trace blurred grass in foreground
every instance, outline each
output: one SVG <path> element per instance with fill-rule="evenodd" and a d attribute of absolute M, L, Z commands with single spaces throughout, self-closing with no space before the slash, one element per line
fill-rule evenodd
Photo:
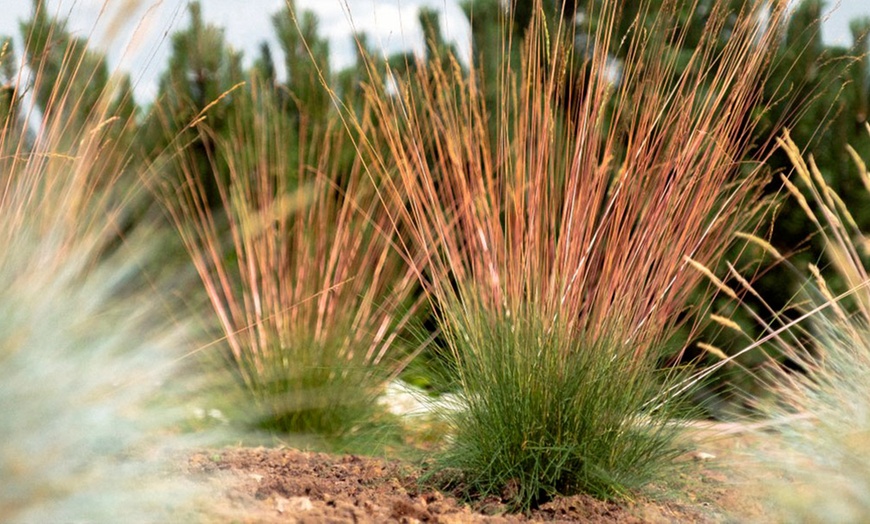
<path fill-rule="evenodd" d="M 773 397 L 756 400 L 761 414 L 776 423 L 774 432 L 760 435 L 762 441 L 771 441 L 765 454 L 754 457 L 762 465 L 786 479 L 767 486 L 776 512 L 785 521 L 816 522 L 866 522 L 870 517 L 870 277 L 867 273 L 870 238 L 858 228 L 849 210 L 821 175 L 812 157 L 804 160 L 798 147 L 786 133 L 779 143 L 794 165 L 794 176 L 785 181 L 791 197 L 796 200 L 823 239 L 827 264 L 821 267 L 810 264 L 805 271 L 807 281 L 799 308 L 804 314 L 800 321 L 768 326 L 768 343 L 796 364 L 797 371 L 772 367 L 768 378 Z M 866 191 L 865 198 L 870 195 L 870 179 L 865 162 L 847 145 Z"/>
<path fill-rule="evenodd" d="M 117 114 L 118 84 L 107 80 L 105 90 L 91 89 L 84 100 L 75 80 L 90 73 L 79 58 L 84 45 L 78 41 L 67 49 L 52 47 L 51 53 L 68 53 L 64 82 L 45 82 L 44 60 L 31 56 L 29 74 L 5 46 L 2 60 L 7 68 L 21 68 L 13 84 L 5 86 L 0 137 L 0 304 L 0 516 L 6 522 L 163 520 L 188 503 L 196 491 L 169 476 L 177 458 L 171 453 L 191 441 L 178 436 L 175 428 L 184 415 L 178 404 L 157 404 L 180 385 L 193 390 L 195 381 L 179 378 L 177 360 L 190 345 L 189 324 L 175 312 L 173 293 L 184 293 L 184 273 L 165 259 L 166 238 L 155 229 L 141 200 L 142 192 L 124 133 L 131 117 Z M 25 96 L 32 88 L 44 99 L 39 115 Z M 48 40 L 47 27 L 35 28 L 29 38 Z M 160 265 L 162 272 L 145 272 Z"/>

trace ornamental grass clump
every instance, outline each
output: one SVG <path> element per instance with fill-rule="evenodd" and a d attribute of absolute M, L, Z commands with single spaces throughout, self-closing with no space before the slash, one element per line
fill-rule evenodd
<path fill-rule="evenodd" d="M 503 319 L 481 314 L 474 319 L 451 310 L 445 313 L 445 338 L 450 349 L 456 352 L 456 372 L 464 391 L 463 411 L 454 416 L 450 450 L 440 458 L 440 478 L 448 486 L 472 496 L 497 496 L 517 508 L 529 508 L 560 494 L 584 492 L 605 498 L 628 494 L 627 489 L 638 486 L 639 480 L 655 477 L 663 461 L 676 455 L 674 439 L 678 425 L 669 426 L 649 418 L 652 413 L 646 406 L 668 379 L 667 372 L 656 373 L 652 363 L 635 359 L 633 346 L 617 337 L 590 340 L 574 336 L 560 325 L 545 325 L 533 303 Z M 666 404 L 653 416 L 676 415 L 676 403 Z M 451 477 L 451 471 L 462 473 Z"/>
<path fill-rule="evenodd" d="M 0 268 L 0 517 L 5 522 L 165 520 L 190 501 L 196 490 L 166 477 L 176 456 L 165 454 L 190 443 L 173 431 L 184 414 L 156 404 L 179 380 L 177 361 L 188 342 L 189 326 L 173 314 L 169 282 L 143 270 L 157 255 L 163 240 L 143 217 L 133 226 L 130 215 L 140 210 L 136 178 L 129 163 L 130 155 L 118 142 L 128 122 L 110 110 L 119 92 L 111 88 L 87 92 L 92 104 L 86 104 L 71 84 L 88 72 L 75 48 L 67 48 L 68 65 L 58 73 L 71 82 L 51 83 L 40 65 L 42 58 L 29 57 L 30 74 L 11 56 L 10 47 L 3 46 L 4 69 L 18 70 L 11 83 L 4 85 L 0 131 L 0 240 L 3 246 Z M 31 88 L 46 96 L 39 123 L 25 93 Z M 64 54 L 60 40 L 52 51 Z M 179 278 L 171 284 L 177 289 L 183 284 Z M 41 33 L 46 43 L 53 35 Z"/>
<path fill-rule="evenodd" d="M 868 238 L 860 229 L 839 196 L 830 188 L 812 158 L 804 160 L 799 148 L 786 133 L 779 142 L 793 163 L 795 177 L 783 178 L 790 198 L 795 198 L 820 235 L 828 267 L 793 268 L 805 272 L 807 283 L 798 296 L 801 301 L 794 307 L 802 316 L 790 321 L 782 314 L 778 324 L 767 326 L 770 334 L 753 345 L 765 344 L 771 351 L 789 358 L 797 372 L 780 366 L 771 366 L 768 380 L 773 394 L 770 398 L 752 399 L 776 431 L 758 435 L 765 442 L 772 440 L 771 451 L 755 458 L 782 481 L 767 484 L 774 506 L 784 521 L 819 522 L 865 522 L 870 516 L 870 369 L 870 275 L 867 270 Z M 870 196 L 870 176 L 863 161 L 853 149 L 849 149 L 862 182 Z"/>
<path fill-rule="evenodd" d="M 495 77 L 482 78 L 476 67 L 466 72 L 458 61 L 433 57 L 404 76 L 392 71 L 389 89 L 377 89 L 381 79 L 374 74 L 366 97 L 378 116 L 378 132 L 357 143 L 372 178 L 379 181 L 385 206 L 402 232 L 404 244 L 424 253 L 411 259 L 434 310 L 465 405 L 450 418 L 454 430 L 450 444 L 435 466 L 449 482 L 472 497 L 499 497 L 515 508 L 527 509 L 559 493 L 590 492 L 603 497 L 620 496 L 660 472 L 672 456 L 677 426 L 668 421 L 679 408 L 680 396 L 666 394 L 680 372 L 656 367 L 692 305 L 686 303 L 703 278 L 694 267 L 720 259 L 734 233 L 750 217 L 760 185 L 753 169 L 740 170 L 754 128 L 753 117 L 782 12 L 759 3 L 733 13 L 726 2 L 713 2 L 696 49 L 687 57 L 671 52 L 688 36 L 676 22 L 681 2 L 665 2 L 658 12 L 645 3 L 619 35 L 620 2 L 610 1 L 583 14 L 587 23 L 576 29 L 566 22 L 575 18 L 544 19 L 540 1 L 522 44 L 508 40 Z M 483 86 L 496 85 L 493 104 Z M 625 58 L 614 69 L 613 49 Z"/>
<path fill-rule="evenodd" d="M 235 99 L 229 136 L 213 135 L 205 119 L 195 124 L 196 131 L 216 146 L 205 171 L 188 150 L 180 150 L 168 167 L 182 173 L 180 184 L 165 176 L 160 192 L 202 281 L 226 347 L 225 362 L 246 395 L 241 401 L 255 424 L 271 430 L 343 438 L 375 419 L 381 410 L 377 401 L 385 386 L 404 367 L 412 351 L 402 335 L 420 303 L 413 272 L 394 245 L 395 234 L 389 217 L 376 198 L 376 188 L 369 183 L 358 159 L 343 154 L 344 130 L 328 121 L 312 123 L 317 127 L 297 130 L 283 113 L 273 91 L 254 80 L 230 95 Z M 206 196 L 205 183 L 216 185 L 220 200 L 212 207 Z M 299 138 L 311 134 L 311 142 Z"/>

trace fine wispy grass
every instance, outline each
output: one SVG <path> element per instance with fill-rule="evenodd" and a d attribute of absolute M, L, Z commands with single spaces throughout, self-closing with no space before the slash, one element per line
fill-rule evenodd
<path fill-rule="evenodd" d="M 755 458 L 785 481 L 768 484 L 774 507 L 784 521 L 817 522 L 865 522 L 870 516 L 870 338 L 870 276 L 867 271 L 868 237 L 860 230 L 840 198 L 828 185 L 811 157 L 805 161 L 796 145 L 786 133 L 779 143 L 793 162 L 795 177 L 785 179 L 790 198 L 795 198 L 823 239 L 825 267 L 797 268 L 805 272 L 807 283 L 800 296 L 803 301 L 795 306 L 802 314 L 798 320 L 768 326 L 767 344 L 796 363 L 799 373 L 775 366 L 768 375 L 774 396 L 756 401 L 761 414 L 775 422 L 776 432 L 758 436 L 765 441 L 772 440 L 767 453 Z M 870 176 L 862 159 L 849 148 L 862 181 L 870 196 Z"/>
<path fill-rule="evenodd" d="M 759 184 L 739 168 L 753 130 L 752 116 L 781 15 L 777 10 L 760 17 L 759 7 L 730 13 L 726 2 L 714 2 L 700 44 L 685 64 L 672 51 L 686 35 L 675 23 L 679 2 L 666 2 L 660 12 L 643 7 L 626 35 L 615 35 L 620 2 L 607 1 L 595 12 L 586 12 L 586 51 L 573 47 L 576 28 L 534 17 L 517 62 L 505 57 L 495 77 L 484 78 L 448 58 L 411 68 L 410 77 L 393 76 L 390 90 L 369 89 L 367 98 L 378 114 L 378 135 L 358 144 L 372 178 L 381 182 L 383 203 L 403 232 L 404 247 L 426 253 L 414 267 L 434 307 L 465 405 L 452 416 L 453 443 L 435 465 L 469 496 L 497 496 L 517 508 L 528 508 L 558 493 L 586 491 L 605 497 L 623 494 L 661 471 L 671 457 L 675 426 L 667 424 L 681 400 L 665 392 L 677 381 L 678 371 L 658 371 L 657 364 L 685 316 L 687 300 L 704 276 L 698 269 L 720 258 L 735 230 L 748 218 Z M 616 76 L 608 50 L 618 43 L 625 57 Z M 495 104 L 488 104 L 484 84 L 496 83 Z M 381 79 L 373 66 L 372 81 L 376 87 Z"/>
<path fill-rule="evenodd" d="M 450 412 L 448 418 L 453 424 L 449 451 L 441 457 L 434 477 L 469 496 L 497 496 L 518 509 L 528 508 L 558 495 L 585 492 L 603 498 L 628 495 L 628 490 L 661 473 L 662 463 L 679 453 L 673 441 L 679 426 L 662 424 L 657 418 L 677 414 L 677 403 L 667 404 L 654 413 L 645 406 L 668 380 L 667 372 L 655 373 L 651 362 L 636 359 L 633 345 L 615 336 L 590 340 L 578 336 L 558 324 L 544 324 L 535 304 L 528 304 L 525 309 L 511 312 L 511 318 L 494 318 L 484 313 L 472 319 L 449 310 L 450 323 L 444 322 L 447 346 L 458 353 L 456 371 L 464 391 L 459 412 Z"/>
<path fill-rule="evenodd" d="M 187 340 L 187 326 L 174 318 L 168 305 L 169 286 L 156 277 L 146 278 L 142 270 L 159 251 L 163 240 L 145 225 L 128 227 L 137 192 L 135 180 L 123 177 L 129 156 L 116 140 L 125 122 L 108 111 L 115 93 L 111 89 L 94 95 L 94 103 L 87 111 L 68 83 L 44 84 L 43 69 L 33 68 L 29 76 L 6 47 L 3 56 L 18 71 L 13 84 L 7 86 L 0 140 L 0 240 L 4 244 L 0 265 L 0 499 L 0 519 L 6 522 L 161 520 L 189 501 L 194 492 L 164 476 L 174 457 L 165 454 L 185 443 L 172 432 L 181 414 L 177 410 L 154 407 L 159 392 L 169 391 L 177 379 L 175 361 Z M 23 96 L 29 86 L 38 86 L 48 97 L 39 121 Z M 69 79 L 85 73 L 72 57 L 62 75 Z"/>
<path fill-rule="evenodd" d="M 381 409 L 377 401 L 388 381 L 395 377 L 411 356 L 402 335 L 420 302 L 413 271 L 393 244 L 395 231 L 357 159 L 342 154 L 344 131 L 327 123 L 315 129 L 292 130 L 290 120 L 281 117 L 275 93 L 253 82 L 234 93 L 234 116 L 229 137 L 211 135 L 206 123 L 198 123 L 198 131 L 216 145 L 205 172 L 187 150 L 178 151 L 174 165 L 183 173 L 181 184 L 165 184 L 160 191 L 202 281 L 227 348 L 226 364 L 247 395 L 240 401 L 254 423 L 271 430 L 343 438 L 376 420 Z M 205 181 L 216 185 L 221 199 L 213 210 L 206 197 Z M 314 138 L 288 144 L 288 137 L 305 137 L 310 132 Z"/>

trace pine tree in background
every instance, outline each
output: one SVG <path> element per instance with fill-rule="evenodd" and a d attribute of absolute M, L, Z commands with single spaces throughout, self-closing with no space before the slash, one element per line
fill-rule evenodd
<path fill-rule="evenodd" d="M 170 144 L 183 143 L 197 159 L 199 172 L 210 174 L 214 177 L 226 177 L 226 173 L 211 164 L 210 158 L 214 156 L 214 137 L 198 132 L 194 126 L 199 118 L 207 119 L 211 133 L 221 135 L 228 132 L 233 106 L 233 88 L 245 79 L 240 53 L 234 50 L 226 43 L 223 29 L 204 22 L 199 1 L 188 5 L 190 19 L 188 27 L 173 34 L 171 40 L 172 51 L 166 71 L 161 76 L 158 94 L 147 123 L 146 156 L 172 150 Z M 217 205 L 220 199 L 216 183 L 212 180 L 205 180 L 205 198 L 210 205 Z"/>
<path fill-rule="evenodd" d="M 347 107 L 352 107 L 356 106 L 362 92 L 362 87 L 364 80 L 365 64 L 368 57 L 374 56 L 368 37 L 365 33 L 360 32 L 354 34 L 352 38 L 354 45 L 355 52 L 354 57 L 354 63 L 350 66 L 338 72 L 336 76 L 336 91 L 339 97 Z"/>
<path fill-rule="evenodd" d="M 23 143 L 28 143 L 24 130 L 24 124 L 19 105 L 20 101 L 18 79 L 18 62 L 15 55 L 13 42 L 11 38 L 0 38 L 0 144 L 4 144 L 6 149 L 12 149 L 1 151 L 4 156 L 12 154 Z M 6 140 L 7 136 L 23 137 L 25 139 L 18 141 Z"/>
<path fill-rule="evenodd" d="M 327 81 L 331 80 L 329 60 L 329 45 L 327 40 L 319 35 L 318 21 L 315 14 L 306 10 L 297 15 L 294 2 L 290 2 L 284 9 L 273 15 L 272 20 L 276 35 L 285 57 L 284 65 L 287 78 L 285 86 L 290 99 L 287 109 L 299 132 L 300 137 L 313 132 L 315 127 L 321 126 L 330 108 L 329 94 L 324 88 L 321 76 Z"/>
<path fill-rule="evenodd" d="M 423 32 L 424 43 L 426 48 L 426 60 L 431 61 L 437 58 L 443 61 L 452 56 L 457 56 L 457 51 L 453 46 L 447 43 L 443 37 L 439 11 L 426 7 L 422 7 L 418 14 L 418 20 Z"/>
<path fill-rule="evenodd" d="M 66 21 L 51 17 L 44 0 L 33 0 L 33 10 L 30 19 L 20 24 L 27 64 L 35 76 L 33 80 L 34 102 L 42 114 L 51 111 L 62 114 L 66 126 L 65 133 L 71 141 L 79 136 L 89 119 L 96 114 L 103 114 L 101 104 L 108 104 L 105 113 L 119 119 L 111 125 L 108 131 L 115 140 L 120 140 L 124 135 L 128 141 L 135 130 L 135 119 L 138 109 L 134 100 L 131 81 L 128 74 L 111 75 L 104 54 L 90 49 L 86 39 L 73 36 L 66 28 Z M 61 108 L 49 107 L 53 104 L 63 104 Z"/>
<path fill-rule="evenodd" d="M 857 55 L 857 61 L 851 69 L 852 75 L 851 94 L 855 99 L 856 111 L 854 115 L 855 123 L 860 125 L 868 120 L 868 103 L 870 103 L 870 68 L 867 55 L 870 51 L 870 17 L 862 17 L 851 21 L 850 26 L 850 31 L 854 42 L 853 47 L 854 51 Z"/>
<path fill-rule="evenodd" d="M 853 44 L 851 49 L 825 45 L 821 38 L 820 18 L 823 5 L 819 0 L 805 0 L 794 10 L 777 62 L 778 67 L 768 88 L 768 98 L 773 100 L 775 86 L 782 85 L 787 96 L 767 118 L 770 126 L 790 121 L 791 135 L 795 141 L 813 155 L 820 169 L 836 192 L 841 195 L 861 227 L 870 226 L 870 210 L 851 199 L 860 194 L 854 184 L 858 177 L 848 152 L 834 144 L 850 144 L 861 154 L 869 152 L 870 139 L 864 130 L 870 93 L 867 75 L 867 31 L 870 27 L 867 20 L 855 20 L 852 24 Z M 772 239 L 776 247 L 787 251 L 807 240 L 814 233 L 795 204 L 786 204 L 775 224 Z M 790 164 L 784 153 L 778 151 L 772 159 L 772 166 L 786 170 Z M 780 189 L 777 182 L 773 188 Z"/>
<path fill-rule="evenodd" d="M 269 86 L 274 90 L 278 83 L 276 66 L 273 58 L 271 49 L 267 42 L 263 41 L 260 45 L 259 50 L 259 56 L 255 61 L 251 72 L 258 77 L 264 85 Z"/>
<path fill-rule="evenodd" d="M 471 28 L 472 52 L 472 64 L 481 70 L 484 80 L 491 78 L 495 79 L 502 53 L 495 53 L 491 51 L 502 48 L 502 31 L 505 21 L 505 15 L 498 0 L 471 1 L 462 2 L 462 8 Z M 496 100 L 490 96 L 491 89 L 487 91 L 488 101 L 494 102 Z"/>
<path fill-rule="evenodd" d="M 772 108 L 762 116 L 761 132 L 770 133 L 786 124 L 793 140 L 803 148 L 805 154 L 811 154 L 831 189 L 841 196 L 860 229 L 870 228 L 870 213 L 855 165 L 843 144 L 849 144 L 865 159 L 870 153 L 870 139 L 864 129 L 870 92 L 868 82 L 867 31 L 870 25 L 866 19 L 852 21 L 853 44 L 851 48 L 824 45 L 821 33 L 821 20 L 824 4 L 818 0 L 804 0 L 792 11 L 784 38 L 779 47 L 770 81 L 765 85 L 766 97 Z M 795 199 L 784 199 L 778 203 L 769 226 L 761 234 L 778 250 L 789 259 L 789 264 L 763 264 L 759 267 L 754 286 L 773 310 L 794 316 L 799 312 L 786 311 L 804 282 L 806 264 L 815 261 L 803 251 L 812 246 L 811 252 L 820 252 L 823 242 Z M 767 162 L 774 172 L 790 173 L 792 162 L 781 149 L 775 149 Z M 768 194 L 787 194 L 777 173 L 771 177 L 767 190 Z M 715 342 L 723 347 L 735 349 L 739 343 L 726 335 Z M 760 259 L 764 255 L 757 247 L 750 252 Z M 750 356 L 743 363 L 751 365 L 759 362 Z M 740 323 L 748 330 L 750 322 Z M 829 283 L 837 287 L 836 278 Z"/>

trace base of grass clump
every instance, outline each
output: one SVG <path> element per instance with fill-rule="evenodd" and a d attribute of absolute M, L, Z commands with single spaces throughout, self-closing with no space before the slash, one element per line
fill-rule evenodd
<path fill-rule="evenodd" d="M 327 435 L 338 435 L 360 421 L 368 419 L 377 410 L 375 394 L 357 385 L 343 385 L 341 380 L 327 381 L 317 386 L 307 384 L 319 371 L 298 377 L 282 380 L 271 385 L 263 400 L 257 423 L 261 428 L 285 432 L 312 433 Z"/>
<path fill-rule="evenodd" d="M 264 445 L 270 446 L 281 445 L 300 450 L 306 450 L 330 453 L 369 456 L 409 457 L 414 459 L 415 455 L 408 442 L 401 419 L 388 413 L 380 412 L 372 412 L 370 418 L 360 419 L 352 426 L 341 431 L 328 434 L 322 432 L 281 430 L 265 424 L 259 429 L 265 430 L 269 436 Z"/>
<path fill-rule="evenodd" d="M 264 429 L 296 433 L 315 433 L 325 435 L 338 435 L 359 422 L 367 419 L 378 410 L 377 402 L 378 394 L 376 382 L 365 371 L 334 365 L 309 365 L 301 364 L 275 378 L 261 377 L 265 380 L 250 391 L 260 402 L 255 424 Z"/>
<path fill-rule="evenodd" d="M 442 323 L 456 362 L 455 372 L 464 392 L 464 409 L 448 415 L 452 428 L 452 442 L 436 462 L 429 478 L 470 498 L 500 497 L 511 509 L 528 510 L 560 494 L 587 493 L 604 499 L 627 496 L 631 490 L 658 476 L 680 452 L 675 444 L 681 427 L 669 419 L 679 407 L 676 400 L 662 402 L 663 381 L 671 375 L 656 369 L 653 359 L 640 356 L 630 342 L 619 342 L 616 336 L 591 341 L 575 335 L 564 324 L 547 324 L 530 309 L 514 315 L 451 315 Z"/>
<path fill-rule="evenodd" d="M 249 406 L 248 410 L 233 417 L 244 422 L 246 426 L 257 431 L 265 431 L 280 439 L 287 439 L 301 443 L 301 447 L 336 452 L 379 454 L 385 449 L 397 446 L 402 442 L 400 421 L 385 410 L 379 401 L 389 377 L 388 370 L 346 360 L 342 353 L 311 344 L 302 349 L 300 345 L 271 356 L 254 382 L 242 383 L 237 393 L 240 397 L 234 404 Z"/>

